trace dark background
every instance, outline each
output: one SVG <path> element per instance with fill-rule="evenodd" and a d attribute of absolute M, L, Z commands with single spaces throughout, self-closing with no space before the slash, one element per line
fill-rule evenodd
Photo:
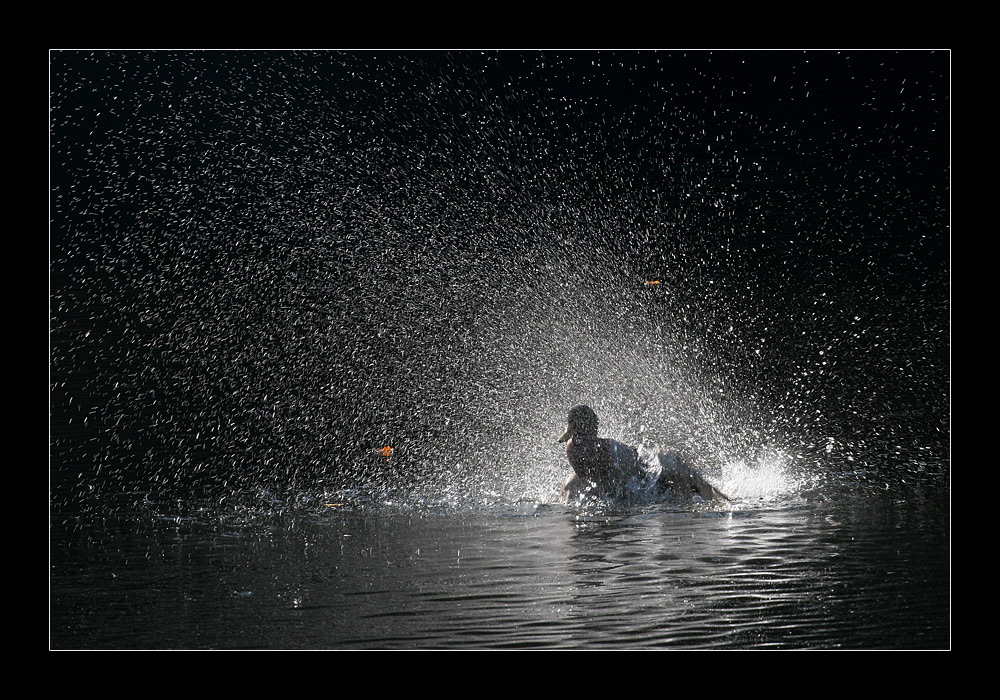
<path fill-rule="evenodd" d="M 413 414 L 440 416 L 458 387 L 428 383 L 415 367 L 455 362 L 442 339 L 470 341 L 469 320 L 518 283 L 510 261 L 529 249 L 592 248 L 634 277 L 649 319 L 676 318 L 679 333 L 708 347 L 706 364 L 741 386 L 759 387 L 760 403 L 789 423 L 819 422 L 820 433 L 841 435 L 875 421 L 883 445 L 948 449 L 950 54 L 946 51 L 517 51 L 488 52 L 56 51 L 50 55 L 51 475 L 62 507 L 102 488 L 224 488 L 244 480 L 291 486 L 335 471 L 354 481 L 360 452 L 389 434 L 416 432 L 426 444 L 439 420 L 413 421 Z M 402 271 L 423 284 L 450 290 L 474 284 L 478 307 L 470 310 L 445 293 L 433 319 L 416 298 L 366 296 L 369 289 L 401 286 Z M 376 351 L 355 329 L 402 315 L 420 318 Z M 838 346 L 837 384 L 802 384 L 818 349 Z M 746 345 L 749 338 L 770 351 L 760 360 Z M 389 398 L 365 401 L 376 390 Z"/>

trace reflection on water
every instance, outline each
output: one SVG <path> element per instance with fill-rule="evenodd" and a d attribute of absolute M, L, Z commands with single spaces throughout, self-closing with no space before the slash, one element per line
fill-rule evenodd
<path fill-rule="evenodd" d="M 54 541 L 51 644 L 55 648 L 307 648 L 336 649 L 485 648 L 552 648 L 837 649 L 948 648 L 950 641 L 947 509 L 941 498 L 904 500 L 872 495 L 816 504 L 798 501 L 742 510 L 690 512 L 663 506 L 623 512 L 580 512 L 557 505 L 533 504 L 482 512 L 431 513 L 401 508 L 342 509 L 329 506 L 157 516 L 149 512 L 125 520 L 67 522 Z"/>

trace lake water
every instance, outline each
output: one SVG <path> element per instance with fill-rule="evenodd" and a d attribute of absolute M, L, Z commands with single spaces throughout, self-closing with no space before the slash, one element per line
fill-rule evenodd
<path fill-rule="evenodd" d="M 863 488 L 831 498 L 795 495 L 774 500 L 697 509 L 662 506 L 616 510 L 531 502 L 503 507 L 417 508 L 401 504 L 327 505 L 320 496 L 291 506 L 260 493 L 228 508 L 146 503 L 141 510 L 109 509 L 106 518 L 71 518 L 53 528 L 51 646 L 63 649 L 947 649 L 951 640 L 950 531 L 948 502 L 939 490 L 881 491 Z"/>
<path fill-rule="evenodd" d="M 950 55 L 933 51 L 510 51 L 486 52 L 54 51 L 50 61 L 50 647 L 58 649 L 943 649 L 951 647 Z M 569 469 L 556 439 L 578 402 L 596 409 L 604 435 L 624 442 L 681 449 L 734 500 L 723 505 L 565 506 L 553 496 Z"/>

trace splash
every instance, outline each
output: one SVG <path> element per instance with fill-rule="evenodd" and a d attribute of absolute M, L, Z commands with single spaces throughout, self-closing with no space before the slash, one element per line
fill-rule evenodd
<path fill-rule="evenodd" d="M 753 462 L 747 461 L 736 461 L 723 466 L 721 488 L 728 495 L 737 500 L 746 502 L 763 501 L 774 501 L 798 492 L 806 483 L 802 475 L 793 471 L 794 461 L 783 455 L 768 455 Z"/>
<path fill-rule="evenodd" d="M 568 473 L 556 440 L 569 406 L 586 401 L 599 412 L 605 434 L 625 442 L 682 449 L 712 477 L 752 494 L 781 489 L 781 476 L 799 468 L 754 460 L 763 447 L 818 463 L 829 435 L 863 468 L 880 469 L 876 441 L 913 451 L 929 425 L 940 434 L 947 308 L 940 301 L 939 267 L 919 268 L 940 244 L 941 198 L 913 195 L 892 169 L 896 160 L 854 162 L 874 143 L 897 143 L 897 134 L 832 138 L 851 158 L 834 157 L 775 117 L 751 113 L 744 104 L 705 111 L 717 83 L 688 105 L 659 82 L 725 63 L 736 75 L 746 68 L 723 55 L 590 55 L 313 53 L 251 52 L 58 54 L 53 66 L 53 366 L 54 462 L 76 493 L 154 489 L 228 494 L 241 487 L 447 502 L 545 500 Z M 880 181 L 881 213 L 841 200 L 858 175 Z M 886 269 L 913 291 L 905 299 L 882 283 Z M 883 248 L 891 224 L 905 268 Z M 908 177 L 921 163 L 922 146 L 905 150 Z M 593 77 L 621 68 L 621 78 L 602 91 Z"/>
<path fill-rule="evenodd" d="M 366 393 L 372 402 L 362 410 L 372 415 L 385 410 L 384 397 L 409 402 L 408 421 L 397 423 L 391 430 L 396 447 L 392 455 L 394 468 L 411 477 L 406 483 L 407 497 L 427 502 L 437 497 L 449 502 L 550 500 L 569 473 L 562 447 L 556 444 L 569 406 L 586 401 L 602 416 L 602 433 L 631 444 L 648 444 L 692 454 L 704 472 L 720 476 L 726 459 L 759 451 L 761 435 L 779 438 L 742 398 L 735 376 L 724 377 L 708 355 L 710 348 L 685 337 L 646 293 L 642 276 L 628 269 L 619 257 L 594 245 L 562 242 L 554 246 L 524 246 L 514 256 L 519 265 L 492 267 L 478 294 L 434 299 L 434 316 L 455 315 L 441 324 L 454 332 L 449 341 L 426 338 L 421 347 L 433 347 L 438 362 L 428 367 L 425 352 L 418 354 L 419 368 L 403 373 L 403 361 L 394 374 L 406 378 L 407 395 L 388 385 Z M 447 278 L 469 268 L 457 256 L 441 256 L 433 265 Z"/>

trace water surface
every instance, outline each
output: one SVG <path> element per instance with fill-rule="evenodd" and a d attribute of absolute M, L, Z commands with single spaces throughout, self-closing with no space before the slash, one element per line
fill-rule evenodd
<path fill-rule="evenodd" d="M 939 494 L 868 494 L 812 502 L 802 498 L 730 508 L 681 509 L 669 506 L 622 510 L 525 503 L 500 509 L 420 510 L 397 504 L 357 508 L 317 504 L 252 510 L 200 509 L 193 513 L 126 513 L 97 522 L 69 522 L 57 528 L 53 544 L 51 645 L 55 648 L 330 649 L 944 649 L 950 646 L 949 511 Z"/>

